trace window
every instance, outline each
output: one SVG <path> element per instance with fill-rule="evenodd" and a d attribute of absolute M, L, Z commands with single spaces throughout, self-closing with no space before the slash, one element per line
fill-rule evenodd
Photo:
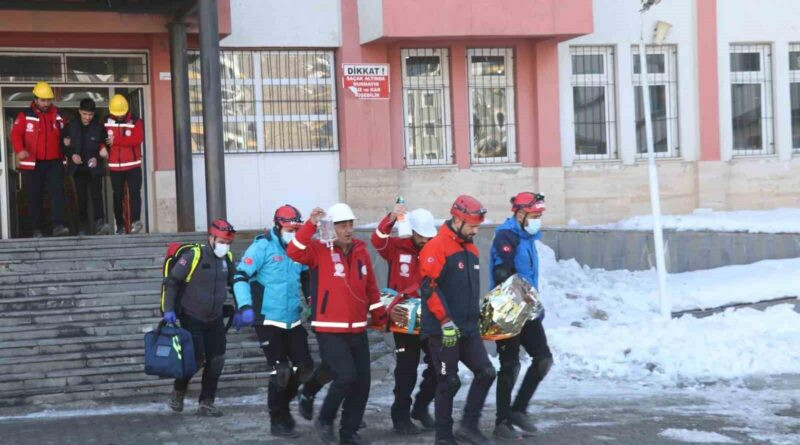
<path fill-rule="evenodd" d="M 792 44 L 790 46 L 789 59 L 790 81 L 791 119 L 792 137 L 792 148 L 795 153 L 800 153 L 800 44 Z"/>
<path fill-rule="evenodd" d="M 453 163 L 452 152 L 449 65 L 449 51 L 445 49 L 405 49 L 401 51 L 402 65 L 404 109 L 405 157 L 407 165 L 444 165 Z"/>
<path fill-rule="evenodd" d="M 494 48 L 490 49 L 471 49 L 467 50 L 469 102 L 471 113 L 470 126 L 472 163 L 507 163 L 516 161 L 515 142 L 514 88 L 513 50 L 509 48 Z"/>
<path fill-rule="evenodd" d="M 731 86 L 733 155 L 751 155 L 770 154 L 774 152 L 773 144 L 772 105 L 771 53 L 769 45 L 751 44 L 735 44 L 730 46 L 730 66 Z"/>
<path fill-rule="evenodd" d="M 62 53 L 27 52 L 1 52 L 0 57 L 0 82 L 25 82 L 46 81 L 59 84 L 101 84 L 105 83 L 126 84 L 148 84 L 148 67 L 146 54 L 137 53 L 117 53 L 113 54 L 68 52 Z"/>
<path fill-rule="evenodd" d="M 573 103 L 576 159 L 581 160 L 617 159 L 616 114 L 614 53 L 613 47 L 571 47 L 571 59 L 572 69 L 571 82 L 573 94 Z"/>
<path fill-rule="evenodd" d="M 646 46 L 646 58 L 650 96 L 650 109 L 654 152 L 657 157 L 679 157 L 678 116 L 677 83 L 677 72 L 676 68 L 677 50 L 675 46 Z M 643 96 L 639 47 L 635 45 L 632 49 L 633 75 L 635 110 L 635 120 L 637 155 L 647 156 L 646 135 L 644 117 Z"/>
<path fill-rule="evenodd" d="M 336 104 L 332 52 L 296 50 L 245 51 L 223 50 L 220 55 L 221 70 L 223 121 L 223 139 L 226 152 L 312 152 L 337 150 Z M 193 52 L 190 56 L 190 104 L 192 124 L 192 146 L 195 153 L 203 152 L 202 102 L 199 53 Z"/>

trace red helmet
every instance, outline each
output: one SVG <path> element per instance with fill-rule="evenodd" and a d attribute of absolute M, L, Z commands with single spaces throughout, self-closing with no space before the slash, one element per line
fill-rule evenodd
<path fill-rule="evenodd" d="M 450 211 L 451 215 L 460 219 L 469 224 L 481 224 L 484 220 L 487 211 L 477 199 L 468 195 L 460 195 L 454 202 Z"/>
<path fill-rule="evenodd" d="M 544 203 L 545 198 L 542 194 L 530 192 L 520 192 L 510 200 L 512 207 L 511 211 L 515 213 L 521 210 L 527 213 L 536 213 L 541 214 L 546 210 L 545 201 Z"/>
<path fill-rule="evenodd" d="M 303 223 L 301 214 L 299 210 L 293 206 L 286 204 L 276 209 L 274 216 L 274 222 L 277 226 L 282 227 L 297 228 L 301 227 Z"/>
<path fill-rule="evenodd" d="M 233 242 L 235 235 L 236 231 L 232 225 L 228 221 L 224 219 L 215 219 L 211 224 L 208 229 L 208 234 L 218 238 L 224 242 L 229 243 Z"/>

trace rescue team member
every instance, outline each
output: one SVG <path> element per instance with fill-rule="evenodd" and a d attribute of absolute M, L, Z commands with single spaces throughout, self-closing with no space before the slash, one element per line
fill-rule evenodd
<path fill-rule="evenodd" d="M 117 234 L 125 234 L 125 223 L 123 215 L 123 201 L 126 184 L 128 189 L 132 225 L 131 233 L 135 234 L 143 231 L 145 225 L 140 221 L 141 211 L 142 163 L 141 145 L 143 141 L 143 121 L 130 113 L 128 101 L 122 94 L 115 94 L 109 102 L 109 116 L 105 123 L 106 136 L 106 143 L 109 148 L 108 168 L 109 167 L 114 199 L 114 209 Z"/>
<path fill-rule="evenodd" d="M 212 221 L 208 231 L 208 244 L 198 249 L 187 249 L 176 262 L 165 283 L 166 289 L 164 304 L 164 321 L 173 324 L 179 319 L 181 327 L 190 332 L 192 336 L 198 369 L 204 366 L 197 415 L 219 417 L 224 414 L 214 404 L 219 378 L 222 373 L 225 361 L 226 343 L 226 334 L 223 319 L 223 308 L 233 276 L 232 254 L 229 250 L 237 232 L 230 223 L 222 218 Z M 181 412 L 184 406 L 184 399 L 190 378 L 174 380 L 174 389 L 167 405 L 174 411 Z M 193 269 L 190 279 L 187 283 L 186 278 Z"/>
<path fill-rule="evenodd" d="M 311 325 L 316 333 L 322 360 L 332 371 L 334 379 L 329 389 L 314 426 L 322 442 L 326 444 L 336 444 L 332 424 L 341 405 L 343 406 L 339 434 L 341 444 L 369 444 L 367 440 L 360 437 L 357 432 L 363 417 L 370 390 L 370 357 L 366 329 L 368 324 L 367 314 L 371 312 L 373 325 L 384 327 L 387 321 L 385 309 L 381 303 L 373 269 L 365 243 L 353 237 L 353 225 L 355 217 L 349 206 L 341 202 L 332 206 L 327 213 L 333 222 L 337 239 L 331 248 L 317 240 L 312 240 L 318 222 L 325 213 L 321 208 L 315 208 L 307 221 L 292 240 L 287 249 L 290 258 L 309 267 L 312 271 L 312 310 Z"/>
<path fill-rule="evenodd" d="M 395 432 L 406 435 L 419 434 L 421 430 L 411 422 L 411 418 L 418 420 L 426 431 L 433 429 L 434 423 L 427 408 L 434 399 L 436 383 L 434 370 L 430 360 L 427 342 L 421 340 L 419 335 L 394 332 L 396 358 L 394 391 L 395 399 L 391 409 L 393 428 Z M 407 212 L 404 204 L 397 204 L 393 212 L 383 218 L 378 227 L 371 237 L 371 242 L 378 254 L 388 262 L 388 287 L 399 292 L 387 310 L 390 318 L 399 317 L 392 312 L 396 305 L 411 297 L 418 297 L 418 290 L 420 282 L 419 265 L 419 251 L 436 233 L 433 215 L 425 209 L 415 209 L 407 215 L 412 229 L 412 236 L 408 238 L 391 237 L 390 234 L 398 216 Z M 412 410 L 412 393 L 416 383 L 421 350 L 424 351 L 424 360 L 427 366 L 423 373 L 423 379 Z"/>
<path fill-rule="evenodd" d="M 11 132 L 12 145 L 18 162 L 18 167 L 22 175 L 24 187 L 28 196 L 27 203 L 31 224 L 33 238 L 42 238 L 43 193 L 45 188 L 51 201 L 52 236 L 65 236 L 70 234 L 64 223 L 64 171 L 61 141 L 64 122 L 53 102 L 54 94 L 48 83 L 39 81 L 33 89 L 34 99 L 29 108 L 19 113 L 14 121 Z"/>
<path fill-rule="evenodd" d="M 236 270 L 233 288 L 243 325 L 250 325 L 255 321 L 255 329 L 268 364 L 272 372 L 268 387 L 268 404 L 272 436 L 294 438 L 300 435 L 295 429 L 296 424 L 290 413 L 289 404 L 296 394 L 300 384 L 308 380 L 314 367 L 307 340 L 307 332 L 301 324 L 301 282 L 304 296 L 308 294 L 308 278 L 307 267 L 288 258 L 286 248 L 303 222 L 301 214 L 295 207 L 287 204 L 277 209 L 274 215 L 274 227 L 264 235 L 257 236 L 245 253 Z"/>
<path fill-rule="evenodd" d="M 536 432 L 536 427 L 526 414 L 527 408 L 539 384 L 547 374 L 553 362 L 542 323 L 543 314 L 536 319 L 527 321 L 518 336 L 497 342 L 497 348 L 500 364 L 496 393 L 497 399 L 497 416 L 494 434 L 498 439 L 511 440 L 521 440 L 523 434 L 527 435 Z M 492 269 L 490 276 L 490 289 L 502 282 L 515 273 L 538 289 L 539 264 L 535 241 L 540 239 L 541 218 L 546 208 L 543 195 L 529 192 L 521 192 L 511 199 L 513 216 L 497 227 L 490 254 Z M 519 351 L 523 346 L 533 361 L 526 373 L 513 404 L 511 402 L 512 391 L 520 370 Z M 518 427 L 522 432 L 517 431 L 514 427 Z"/>
<path fill-rule="evenodd" d="M 422 278 L 420 291 L 423 301 L 421 334 L 427 338 L 433 365 L 437 372 L 437 383 L 435 399 L 436 445 L 456 444 L 455 439 L 474 444 L 493 444 L 492 440 L 483 435 L 478 426 L 479 419 L 489 390 L 496 377 L 496 373 L 479 334 L 480 303 L 479 268 L 479 253 L 472 241 L 484 219 L 486 211 L 478 200 L 468 195 L 461 195 L 454 202 L 450 211 L 452 218 L 443 225 L 436 236 L 424 246 L 420 254 L 420 270 Z M 463 362 L 475 376 L 468 394 L 463 416 L 454 436 L 452 415 L 453 399 L 461 385 L 458 373 L 458 361 Z"/>
<path fill-rule="evenodd" d="M 96 115 L 96 104 L 91 98 L 85 98 L 80 103 L 76 118 L 68 123 L 64 133 L 64 151 L 68 162 L 67 171 L 73 178 L 77 196 L 80 228 L 78 234 L 82 235 L 93 233 L 97 235 L 110 235 L 110 227 L 105 221 L 102 194 L 103 169 L 102 160 L 108 158 L 108 152 L 104 143 L 104 129 Z M 89 226 L 88 198 L 91 198 L 94 215 L 94 227 Z"/>

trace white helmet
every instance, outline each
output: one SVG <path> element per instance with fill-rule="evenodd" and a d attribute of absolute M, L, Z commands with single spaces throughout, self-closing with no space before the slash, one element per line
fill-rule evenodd
<path fill-rule="evenodd" d="M 331 218 L 334 223 L 353 220 L 357 219 L 354 214 L 351 208 L 347 204 L 343 203 L 338 203 L 331 206 L 326 212 L 326 216 Z"/>
<path fill-rule="evenodd" d="M 407 213 L 412 230 L 421 236 L 428 238 L 432 238 L 436 235 L 437 231 L 433 216 L 431 212 L 424 209 L 419 208 Z"/>

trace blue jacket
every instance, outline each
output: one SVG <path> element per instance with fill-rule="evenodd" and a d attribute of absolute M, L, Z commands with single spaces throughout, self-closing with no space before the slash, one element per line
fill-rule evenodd
<path fill-rule="evenodd" d="M 490 252 L 490 259 L 491 269 L 489 274 L 490 290 L 496 286 L 495 277 L 498 268 L 502 270 L 504 275 L 509 276 L 516 273 L 530 283 L 538 290 L 539 262 L 535 241 L 541 239 L 541 233 L 531 235 L 521 228 L 515 218 L 510 217 L 504 223 L 496 228 L 495 235 Z"/>
<path fill-rule="evenodd" d="M 302 300 L 300 279 L 301 275 L 308 268 L 288 257 L 285 245 L 278 234 L 273 230 L 263 235 L 257 236 L 244 254 L 235 272 L 233 289 L 237 307 L 250 306 L 261 316 L 256 319 L 259 324 L 277 326 L 288 330 L 301 324 Z"/>

